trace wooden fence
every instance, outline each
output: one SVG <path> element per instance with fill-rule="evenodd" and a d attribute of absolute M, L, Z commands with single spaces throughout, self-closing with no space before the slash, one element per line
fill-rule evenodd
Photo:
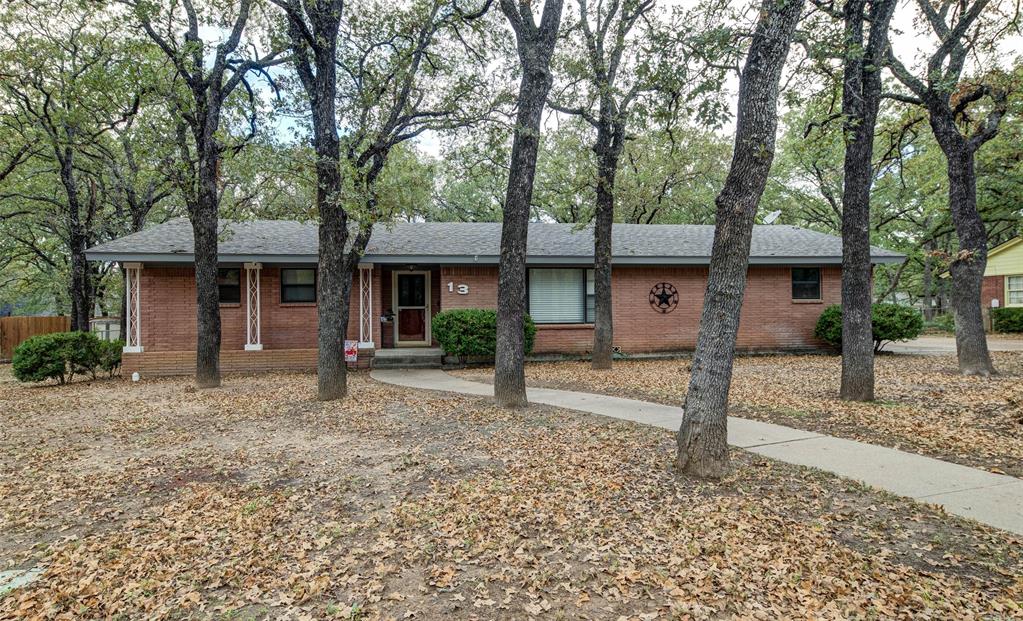
<path fill-rule="evenodd" d="M 0 318 L 0 361 L 10 361 L 15 347 L 32 336 L 56 332 L 68 331 L 70 327 L 70 318 L 66 316 L 14 316 Z"/>

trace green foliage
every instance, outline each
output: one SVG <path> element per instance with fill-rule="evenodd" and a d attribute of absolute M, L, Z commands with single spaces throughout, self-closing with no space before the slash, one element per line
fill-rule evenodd
<path fill-rule="evenodd" d="M 955 329 L 955 322 L 954 317 L 950 312 L 936 317 L 932 321 L 925 323 L 925 328 L 929 328 L 946 333 L 954 333 Z"/>
<path fill-rule="evenodd" d="M 819 317 L 815 327 L 814 336 L 820 340 L 836 348 L 840 348 L 842 337 L 842 311 L 840 305 L 831 305 L 826 308 Z"/>
<path fill-rule="evenodd" d="M 880 351 L 885 343 L 909 340 L 918 337 L 924 326 L 922 315 L 916 308 L 896 304 L 880 303 L 872 305 L 872 329 L 875 352 Z M 838 305 L 833 305 L 826 308 L 818 319 L 814 333 L 817 338 L 836 348 L 841 348 L 842 340 L 842 308 Z"/>
<path fill-rule="evenodd" d="M 992 321 L 992 327 L 995 332 L 1023 332 L 1023 308 L 1015 307 L 1004 307 L 1000 308 L 992 309 L 991 313 Z"/>
<path fill-rule="evenodd" d="M 122 361 L 122 354 L 125 343 L 122 339 L 113 341 L 100 341 L 101 347 L 98 367 L 110 376 L 120 369 Z"/>
<path fill-rule="evenodd" d="M 12 368 L 15 378 L 23 382 L 37 382 L 56 378 L 61 385 L 67 380 L 68 370 L 65 357 L 52 334 L 33 336 L 23 342 L 14 349 L 12 360 Z"/>
<path fill-rule="evenodd" d="M 455 309 L 439 313 L 432 318 L 432 329 L 433 335 L 447 354 L 456 355 L 463 358 L 469 356 L 492 357 L 496 354 L 496 330 L 497 314 L 495 310 L 481 309 Z M 527 355 L 532 351 L 535 341 L 536 327 L 531 317 L 526 313 L 524 321 L 525 351 Z"/>
<path fill-rule="evenodd" d="M 923 328 L 923 316 L 917 309 L 903 305 L 882 303 L 872 305 L 872 328 L 875 344 L 875 351 L 879 351 L 885 342 L 890 342 L 910 340 L 919 336 Z"/>
<path fill-rule="evenodd" d="M 37 382 L 55 378 L 60 385 L 70 382 L 76 374 L 86 374 L 95 379 L 98 370 L 102 370 L 111 375 L 120 367 L 123 341 L 107 342 L 101 340 L 93 334 L 85 332 L 63 332 L 33 336 L 22 343 L 14 350 L 12 363 L 14 375 L 21 382 Z"/>

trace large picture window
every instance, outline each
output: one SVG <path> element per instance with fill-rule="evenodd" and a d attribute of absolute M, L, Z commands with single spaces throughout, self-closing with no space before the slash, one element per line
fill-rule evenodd
<path fill-rule="evenodd" d="M 218 270 L 217 281 L 219 293 L 219 302 L 222 304 L 236 304 L 240 303 L 240 274 L 241 270 L 237 268 L 222 268 Z"/>
<path fill-rule="evenodd" d="M 797 267 L 791 269 L 792 289 L 792 299 L 797 300 L 821 300 L 821 275 L 819 267 Z"/>
<path fill-rule="evenodd" d="M 316 269 L 281 269 L 281 302 L 286 303 L 307 303 L 316 302 Z"/>
<path fill-rule="evenodd" d="M 549 269 L 545 268 L 529 270 L 529 312 L 536 323 L 589 323 L 593 321 L 594 297 L 593 269 L 565 268 Z"/>
<path fill-rule="evenodd" d="M 1006 276 L 1006 301 L 1007 305 L 1016 306 L 1023 306 L 1023 275 L 1013 275 L 1011 276 Z"/>

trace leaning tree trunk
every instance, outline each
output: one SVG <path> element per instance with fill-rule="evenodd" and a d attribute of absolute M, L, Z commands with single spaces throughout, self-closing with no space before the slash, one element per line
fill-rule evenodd
<path fill-rule="evenodd" d="M 501 407 L 520 407 L 527 404 L 524 369 L 525 344 L 523 327 L 526 298 L 526 256 L 529 214 L 532 197 L 542 113 L 552 81 L 548 69 L 535 69 L 525 71 L 521 82 L 508 185 L 503 216 L 499 270 L 495 373 L 495 401 Z"/>
<path fill-rule="evenodd" d="M 976 177 L 973 152 L 957 132 L 954 138 L 949 136 L 942 142 L 948 163 L 949 192 L 950 208 L 959 241 L 959 255 L 951 262 L 950 269 L 952 280 L 951 303 L 955 317 L 956 345 L 960 372 L 965 375 L 991 376 L 995 371 L 988 349 L 982 315 L 981 292 L 987 257 L 987 235 L 985 226 L 977 210 L 976 197 Z"/>
<path fill-rule="evenodd" d="M 677 436 L 679 469 L 683 472 L 701 477 L 720 478 L 730 470 L 727 440 L 727 406 L 737 334 L 745 286 L 754 217 L 773 161 L 777 120 L 777 102 L 780 77 L 805 0 L 778 3 L 774 0 L 765 0 L 740 81 L 735 146 L 730 169 L 723 188 L 716 200 L 717 209 L 714 241 L 696 351 L 694 356 L 682 424 Z"/>
<path fill-rule="evenodd" d="M 881 61 L 887 49 L 888 27 L 896 0 L 875 0 L 872 4 L 870 36 L 865 46 L 863 34 L 867 0 L 848 0 L 845 9 L 845 49 L 843 89 L 843 109 L 846 137 L 842 210 L 842 365 L 840 398 L 853 401 L 870 401 L 874 399 L 874 344 L 872 326 L 872 271 L 870 241 L 870 196 L 873 179 L 873 149 L 876 123 L 882 92 Z"/>
<path fill-rule="evenodd" d="M 592 369 L 611 369 L 613 356 L 612 269 L 611 261 L 612 253 L 612 235 L 614 215 L 614 188 L 617 165 L 617 158 L 613 152 L 610 138 L 598 136 L 596 150 L 598 154 L 598 180 L 596 191 L 594 226 L 594 336 L 592 358 Z"/>
<path fill-rule="evenodd" d="M 199 162 L 198 194 L 196 203 L 189 214 L 193 229 L 197 312 L 196 369 L 196 383 L 201 388 L 218 387 L 221 382 L 219 359 L 221 340 L 221 319 L 219 309 L 219 293 L 217 281 L 218 257 L 218 198 L 216 171 L 219 158 L 214 145 L 208 145 Z"/>

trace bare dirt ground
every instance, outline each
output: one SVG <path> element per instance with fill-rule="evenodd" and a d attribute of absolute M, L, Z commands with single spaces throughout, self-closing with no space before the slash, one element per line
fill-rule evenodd
<path fill-rule="evenodd" d="M 360 373 L 350 377 L 352 397 L 338 404 L 318 404 L 312 375 L 229 376 L 220 390 L 195 391 L 188 379 L 78 383 L 64 387 L 19 385 L 0 367 L 0 569 L 43 567 L 39 581 L 0 597 L 0 618 L 428 619 L 543 618 L 637 619 L 806 618 L 1011 618 L 1023 615 L 1023 541 L 1008 534 L 950 517 L 932 508 L 878 493 L 818 472 L 785 465 L 736 451 L 734 474 L 720 485 L 680 478 L 672 471 L 672 434 L 543 406 L 506 412 L 481 399 L 411 391 L 376 384 Z"/>
<path fill-rule="evenodd" d="M 876 402 L 850 404 L 837 398 L 842 363 L 838 356 L 820 355 L 738 357 L 736 361 L 730 396 L 731 415 L 760 420 L 901 449 L 999 473 L 1023 477 L 1023 353 L 993 353 L 999 375 L 991 378 L 964 377 L 958 374 L 955 355 L 881 355 L 876 358 Z M 535 363 L 527 366 L 527 380 L 530 385 L 608 394 L 682 406 L 688 384 L 691 360 L 617 360 L 612 371 L 593 371 L 586 362 Z M 492 381 L 493 369 L 469 369 L 455 372 L 466 379 Z"/>

